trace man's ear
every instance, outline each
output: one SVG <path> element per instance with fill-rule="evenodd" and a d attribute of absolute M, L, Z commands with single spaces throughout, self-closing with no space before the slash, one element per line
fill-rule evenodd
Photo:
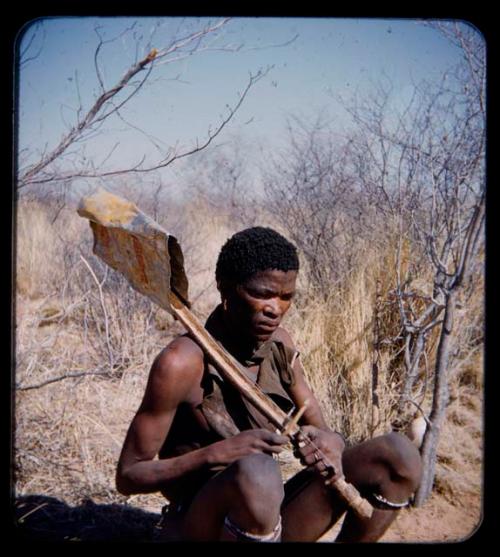
<path fill-rule="evenodd" d="M 221 301 L 225 309 L 228 292 L 227 289 L 227 284 L 222 280 L 218 280 L 216 284 L 219 292 L 220 293 Z"/>
<path fill-rule="evenodd" d="M 226 301 L 234 294 L 236 286 L 232 281 L 222 280 L 217 281 L 217 288 L 220 293 L 222 302 Z"/>

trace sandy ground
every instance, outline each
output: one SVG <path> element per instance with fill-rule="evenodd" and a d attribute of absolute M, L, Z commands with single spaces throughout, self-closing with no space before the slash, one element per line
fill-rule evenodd
<path fill-rule="evenodd" d="M 423 507 L 401 511 L 396 520 L 380 541 L 388 543 L 430 543 L 457 542 L 462 541 L 473 535 L 481 520 L 481 513 L 479 501 L 474 498 L 458 507 L 453 505 L 442 497 L 433 495 Z M 333 541 L 340 527 L 340 523 L 319 541 L 326 542 Z"/>
<path fill-rule="evenodd" d="M 126 505 L 114 504 L 96 504 L 89 500 L 82 501 L 80 505 L 71 506 L 57 499 L 43 496 L 25 496 L 17 501 L 15 508 L 16 527 L 15 532 L 21 541 L 109 541 L 158 542 L 158 531 L 155 527 L 160 520 L 159 508 L 162 502 L 160 498 L 148 499 L 148 504 L 143 504 L 137 499 Z M 463 541 L 473 535 L 481 520 L 481 514 L 479 498 L 473 498 L 469 501 L 462 501 L 460 506 L 454 506 L 441 496 L 433 495 L 423 507 L 403 510 L 380 542 L 401 544 L 410 543 L 430 543 L 437 544 Z M 334 541 L 342 522 L 340 522 L 319 541 L 328 543 Z"/>
<path fill-rule="evenodd" d="M 481 510 L 477 507 L 455 507 L 443 499 L 433 499 L 424 508 L 412 510 L 401 515 L 390 530 L 384 535 L 383 541 L 392 542 L 412 541 L 417 542 L 451 542 L 464 541 L 474 534 L 481 521 Z"/>

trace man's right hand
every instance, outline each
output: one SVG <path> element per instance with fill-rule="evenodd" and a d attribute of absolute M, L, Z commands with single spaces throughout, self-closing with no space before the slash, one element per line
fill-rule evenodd
<path fill-rule="evenodd" d="M 230 438 L 215 443 L 207 447 L 207 459 L 210 466 L 217 465 L 228 465 L 237 460 L 246 456 L 257 453 L 263 453 L 271 455 L 280 453 L 283 449 L 285 444 L 289 441 L 288 437 L 275 433 L 265 429 L 254 429 L 252 430 L 246 430 Z"/>

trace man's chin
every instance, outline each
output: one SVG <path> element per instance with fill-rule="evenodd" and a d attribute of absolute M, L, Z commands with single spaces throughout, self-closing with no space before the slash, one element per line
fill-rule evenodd
<path fill-rule="evenodd" d="M 275 328 L 269 328 L 263 329 L 259 327 L 249 329 L 245 336 L 251 344 L 257 345 L 261 345 L 262 343 L 266 342 L 271 339 L 275 331 Z"/>
<path fill-rule="evenodd" d="M 272 332 L 262 332 L 256 333 L 253 335 L 255 340 L 259 343 L 261 344 L 270 340 L 274 332 L 275 331 L 270 331 Z"/>

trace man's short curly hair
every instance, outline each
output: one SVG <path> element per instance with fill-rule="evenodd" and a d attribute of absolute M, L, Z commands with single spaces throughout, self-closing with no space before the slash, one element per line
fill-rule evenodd
<path fill-rule="evenodd" d="M 299 262 L 296 247 L 283 236 L 271 228 L 257 226 L 243 230 L 233 235 L 223 246 L 219 254 L 216 266 L 216 279 L 218 286 L 229 283 L 236 284 L 241 284 L 256 272 L 274 269 L 284 271 L 299 270 Z"/>

